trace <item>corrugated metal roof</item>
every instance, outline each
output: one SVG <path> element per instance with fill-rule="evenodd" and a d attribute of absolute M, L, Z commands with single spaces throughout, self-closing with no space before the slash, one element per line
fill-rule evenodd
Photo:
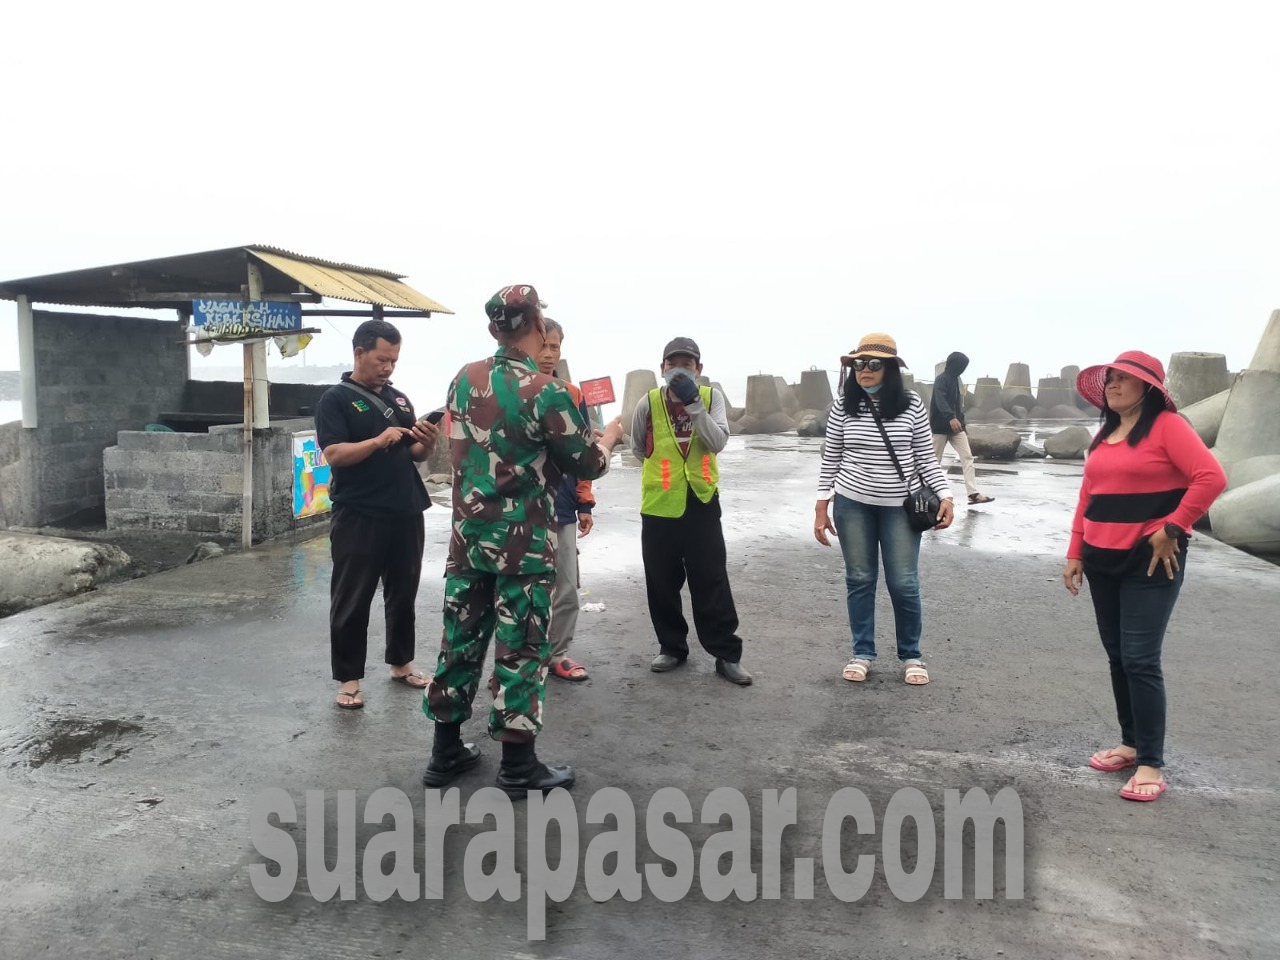
<path fill-rule="evenodd" d="M 106 307 L 189 308 L 191 300 L 207 297 L 239 297 L 247 279 L 246 262 L 251 258 L 263 264 L 263 295 L 281 300 L 299 292 L 299 285 L 319 296 L 393 308 L 448 313 L 452 311 L 408 285 L 396 272 L 323 260 L 264 245 L 249 245 L 184 255 L 83 269 L 0 283 L 0 298 L 13 299 L 22 294 L 39 303 Z"/>
<path fill-rule="evenodd" d="M 333 264 L 276 251 L 263 247 L 250 247 L 249 251 L 254 257 L 275 268 L 321 296 L 394 308 L 411 309 L 450 314 L 452 311 L 404 283 L 394 274 L 346 265 Z"/>
<path fill-rule="evenodd" d="M 243 248 L 249 251 L 270 253 L 275 254 L 295 260 L 311 263 L 344 271 L 378 275 L 394 279 L 403 279 L 405 275 L 389 270 L 327 260 L 303 254 L 266 244 L 252 244 Z"/>

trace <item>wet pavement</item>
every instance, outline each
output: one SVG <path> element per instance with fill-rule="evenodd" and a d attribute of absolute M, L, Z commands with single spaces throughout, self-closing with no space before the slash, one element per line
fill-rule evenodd
<path fill-rule="evenodd" d="M 1129 804 L 1115 796 L 1124 774 L 1097 774 L 1083 761 L 1116 737 L 1107 673 L 1087 597 L 1067 597 L 1059 573 L 1081 465 L 1037 460 L 979 470 L 994 504 L 960 511 L 953 529 L 928 537 L 921 557 L 929 686 L 908 689 L 893 663 L 891 607 L 880 588 L 881 656 L 864 686 L 839 679 L 849 644 L 838 550 L 819 547 L 810 534 L 819 441 L 780 437 L 738 437 L 721 457 L 730 570 L 754 687 L 729 686 L 697 647 L 684 669 L 655 676 L 639 553 L 638 466 L 625 456 L 598 486 L 598 528 L 580 546 L 584 602 L 604 602 L 604 612 L 582 614 L 574 653 L 592 672 L 587 684 L 549 683 L 542 756 L 575 763 L 582 843 L 604 827 L 585 824 L 586 801 L 604 787 L 621 787 L 638 809 L 638 863 L 661 862 L 645 843 L 644 807 L 661 786 L 683 789 L 695 810 L 717 786 L 742 791 L 759 834 L 763 790 L 797 789 L 799 822 L 784 835 L 780 899 L 709 901 L 696 882 L 679 903 L 661 903 L 645 884 L 639 901 L 594 902 L 580 877 L 567 902 L 548 904 L 546 941 L 528 941 L 526 900 L 473 902 L 462 884 L 465 844 L 493 826 L 464 823 L 449 830 L 440 900 L 312 899 L 305 860 L 293 896 L 270 904 L 254 893 L 248 868 L 267 862 L 250 841 L 250 807 L 265 788 L 282 787 L 298 804 L 297 849 L 322 826 L 305 818 L 305 791 L 328 791 L 323 833 L 330 867 L 336 858 L 337 790 L 355 790 L 358 812 L 378 787 L 395 786 L 412 800 L 422 871 L 424 795 L 419 783 L 430 740 L 416 693 L 386 680 L 376 615 L 362 712 L 335 710 L 327 656 L 328 541 L 276 545 L 188 566 L 0 620 L 0 837 L 7 854 L 0 876 L 0 957 L 777 957 L 1088 957 L 1271 958 L 1280 954 L 1280 844 L 1274 836 L 1280 740 L 1280 683 L 1269 670 L 1280 605 L 1280 569 L 1198 535 L 1167 641 L 1169 791 L 1154 804 Z M 944 897 L 941 846 L 931 886 L 916 902 L 901 902 L 883 875 L 881 833 L 891 797 L 912 786 L 930 802 L 941 844 L 946 789 L 1016 790 L 1025 819 L 1025 900 L 1008 899 L 998 851 L 994 899 L 975 899 L 970 861 L 961 899 Z M 877 856 L 872 887 L 855 903 L 836 900 L 824 880 L 821 840 L 825 805 L 842 786 L 860 789 L 873 808 L 875 837 L 844 830 L 845 869 L 859 852 Z M 447 510 L 429 510 L 426 569 L 419 599 L 419 665 L 432 665 L 439 632 Z M 487 692 L 465 733 L 486 751 L 479 767 L 459 780 L 463 804 L 494 780 L 499 749 L 483 736 Z M 812 900 L 793 895 L 792 859 L 817 860 Z M 682 827 L 697 850 L 725 823 Z M 358 823 L 355 855 L 383 826 Z M 522 874 L 527 804 L 516 808 Z M 909 868 L 917 848 L 910 825 L 901 841 Z M 762 869 L 758 835 L 750 847 L 753 870 Z"/>

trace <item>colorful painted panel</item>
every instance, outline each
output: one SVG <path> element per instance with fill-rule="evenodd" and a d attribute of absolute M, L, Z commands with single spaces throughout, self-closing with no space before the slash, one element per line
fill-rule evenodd
<path fill-rule="evenodd" d="M 330 511 L 332 507 L 329 492 L 331 470 L 318 446 L 316 435 L 313 430 L 293 434 L 293 513 L 296 518 L 310 517 Z"/>

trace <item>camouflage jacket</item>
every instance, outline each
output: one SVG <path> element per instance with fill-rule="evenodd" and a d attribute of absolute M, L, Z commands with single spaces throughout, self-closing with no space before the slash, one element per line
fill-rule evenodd
<path fill-rule="evenodd" d="M 532 358 L 514 347 L 501 347 L 493 357 L 466 365 L 449 387 L 450 447 L 453 472 L 453 527 L 446 570 L 463 568 L 515 575 L 551 573 L 555 570 L 555 536 L 548 533 L 554 518 L 554 494 L 565 474 L 582 479 L 596 479 L 607 471 L 610 457 L 597 442 L 563 381 L 539 372 Z"/>

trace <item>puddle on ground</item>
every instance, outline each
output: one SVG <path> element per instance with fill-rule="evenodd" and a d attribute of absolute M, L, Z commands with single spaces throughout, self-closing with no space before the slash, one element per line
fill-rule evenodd
<path fill-rule="evenodd" d="M 15 759 L 10 765 L 24 764 L 32 769 L 42 767 L 47 764 L 91 762 L 104 766 L 129 755 L 138 740 L 153 738 L 139 723 L 127 720 L 106 719 L 60 718 L 42 723 L 38 729 L 18 739 L 15 744 L 5 746 L 3 753 Z"/>

